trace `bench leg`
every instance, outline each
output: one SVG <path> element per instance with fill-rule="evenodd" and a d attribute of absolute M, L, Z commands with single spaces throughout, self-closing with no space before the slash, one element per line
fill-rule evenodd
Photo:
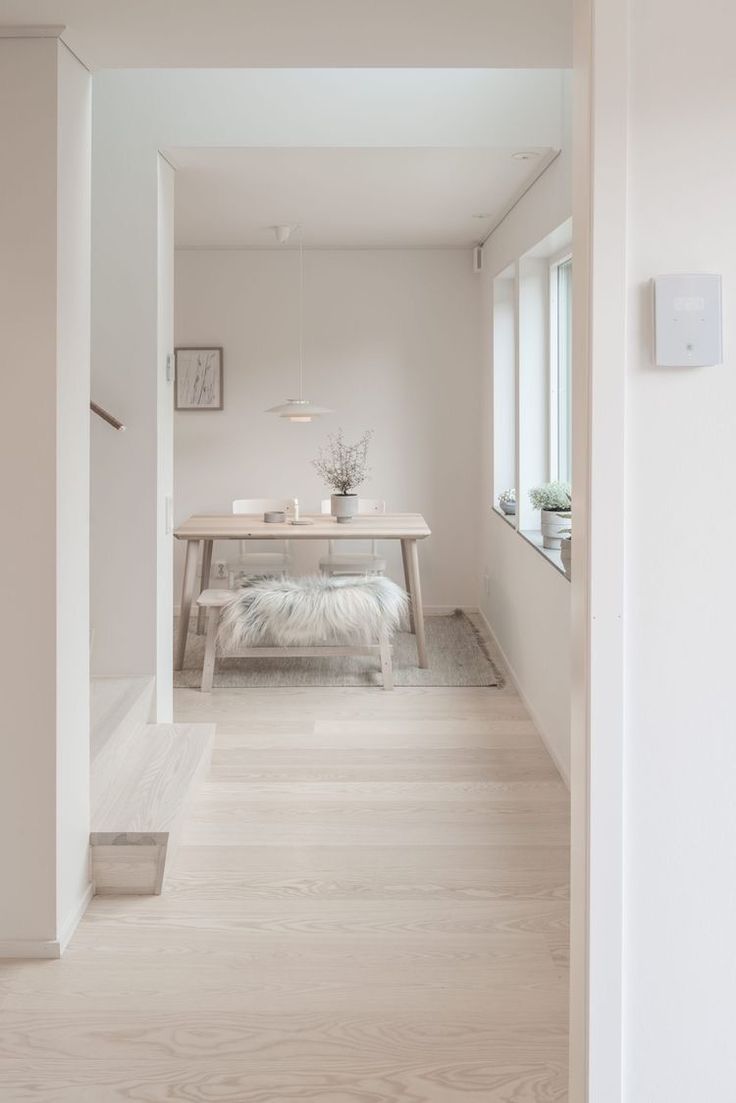
<path fill-rule="evenodd" d="M 387 633 L 382 633 L 380 641 L 380 656 L 382 673 L 383 685 L 384 690 L 393 690 L 394 686 L 392 659 L 392 648 L 390 639 Z"/>
<path fill-rule="evenodd" d="M 208 611 L 208 617 L 201 685 L 201 692 L 211 692 L 213 685 L 216 651 L 216 640 L 220 614 L 220 609 L 216 607 L 210 607 Z"/>

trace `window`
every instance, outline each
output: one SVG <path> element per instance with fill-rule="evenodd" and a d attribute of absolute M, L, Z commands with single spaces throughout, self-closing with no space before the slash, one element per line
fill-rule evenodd
<path fill-rule="evenodd" d="M 551 478 L 566 482 L 572 482 L 572 434 L 571 430 L 572 412 L 572 257 L 568 255 L 554 261 L 550 267 L 550 328 L 551 332 L 550 351 L 550 466 Z"/>
<path fill-rule="evenodd" d="M 515 523 L 514 515 L 506 512 L 511 506 L 502 507 L 500 500 L 502 495 L 514 490 L 516 483 L 516 282 L 517 271 L 515 263 L 493 280 L 493 407 L 494 417 L 493 450 L 493 504 L 511 523 Z"/>
<path fill-rule="evenodd" d="M 529 491 L 550 482 L 572 483 L 572 222 L 567 220 L 494 277 L 492 291 L 492 375 L 491 384 L 493 437 L 491 455 L 494 511 L 560 571 L 564 571 L 559 535 L 552 531 L 556 522 L 536 507 Z M 572 528 L 572 519 L 565 518 L 567 528 Z"/>

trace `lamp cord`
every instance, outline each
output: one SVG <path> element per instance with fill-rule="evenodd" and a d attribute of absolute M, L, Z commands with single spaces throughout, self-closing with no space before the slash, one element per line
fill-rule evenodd
<path fill-rule="evenodd" d="M 303 400 L 303 315 L 304 283 L 303 260 L 303 236 L 300 226 L 299 231 L 299 400 Z"/>

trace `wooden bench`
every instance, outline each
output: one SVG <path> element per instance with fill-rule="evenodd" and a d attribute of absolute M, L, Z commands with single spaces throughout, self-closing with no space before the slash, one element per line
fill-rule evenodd
<path fill-rule="evenodd" d="M 384 631 L 377 643 L 363 644 L 337 644 L 290 647 L 278 647 L 262 646 L 240 649 L 234 654 L 228 653 L 228 657 L 253 658 L 348 656 L 375 655 L 380 659 L 383 688 L 390 691 L 394 688 L 391 641 L 388 632 Z M 218 631 L 222 609 L 236 596 L 236 591 L 220 589 L 207 589 L 200 594 L 198 604 L 200 608 L 207 610 L 207 626 L 201 688 L 202 692 L 212 692 L 216 658 Z"/>

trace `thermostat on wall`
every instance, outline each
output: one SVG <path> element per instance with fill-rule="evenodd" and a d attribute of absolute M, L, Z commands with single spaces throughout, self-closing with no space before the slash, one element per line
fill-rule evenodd
<path fill-rule="evenodd" d="M 655 363 L 663 367 L 696 367 L 717 365 L 722 362 L 721 276 L 708 274 L 661 275 L 654 279 L 655 334 Z"/>

